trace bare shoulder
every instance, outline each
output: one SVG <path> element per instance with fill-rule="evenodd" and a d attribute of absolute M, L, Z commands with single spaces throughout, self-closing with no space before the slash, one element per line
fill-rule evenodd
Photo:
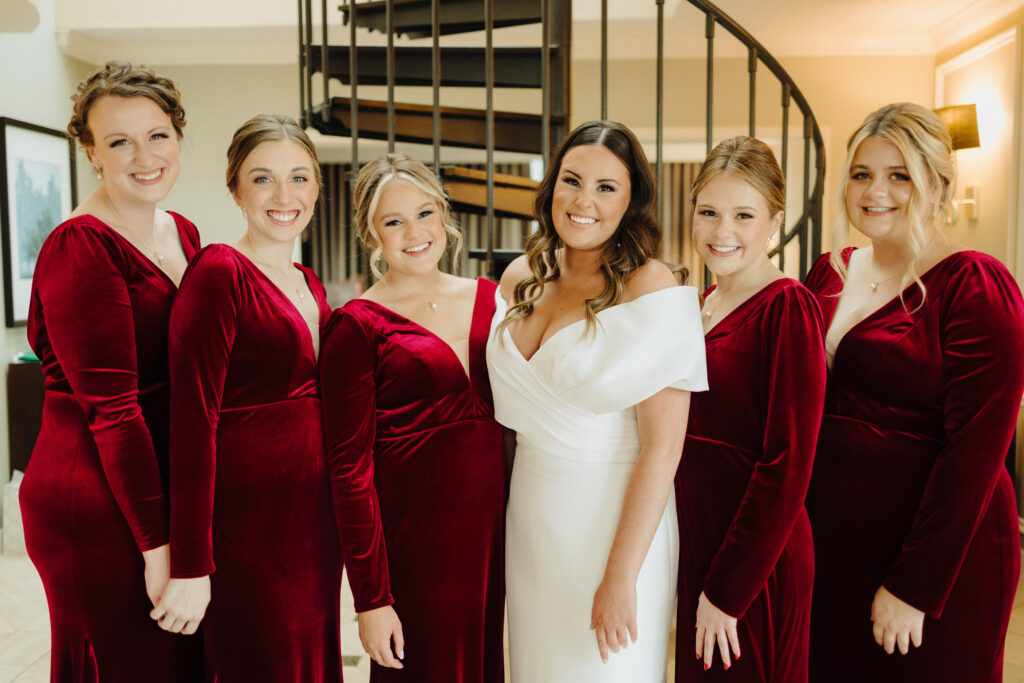
<path fill-rule="evenodd" d="M 527 257 L 524 253 L 511 262 L 505 270 L 500 281 L 500 286 L 502 297 L 506 302 L 511 301 L 514 287 L 521 281 L 531 276 L 531 272 L 528 263 Z"/>
<path fill-rule="evenodd" d="M 623 301 L 629 301 L 640 297 L 646 294 L 678 285 L 677 277 L 666 264 L 657 259 L 651 258 L 643 265 L 628 275 L 624 282 Z"/>

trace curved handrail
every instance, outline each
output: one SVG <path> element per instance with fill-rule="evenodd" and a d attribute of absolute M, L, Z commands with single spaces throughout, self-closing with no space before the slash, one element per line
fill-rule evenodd
<path fill-rule="evenodd" d="M 822 199 L 824 191 L 825 162 L 823 138 L 816 119 L 805 97 L 789 74 L 762 44 L 727 14 L 711 2 L 704 0 L 686 0 L 692 5 L 705 13 L 707 20 L 706 38 L 713 41 L 713 25 L 720 25 L 748 48 L 751 64 L 748 69 L 751 73 L 751 107 L 753 107 L 753 81 L 755 68 L 754 59 L 764 64 L 783 86 L 783 170 L 786 171 L 786 162 L 788 135 L 788 108 L 790 99 L 796 103 L 804 118 L 804 181 L 803 212 L 788 231 L 783 228 L 778 245 L 771 251 L 770 256 L 780 255 L 784 260 L 783 248 L 793 239 L 810 229 L 810 251 L 816 256 L 821 249 L 822 215 Z M 812 139 L 815 150 L 815 176 L 813 189 L 808 192 L 809 153 L 808 143 Z M 802 275 L 806 274 L 809 254 L 806 249 L 801 249 L 800 270 Z M 713 123 L 708 120 L 709 131 Z"/>

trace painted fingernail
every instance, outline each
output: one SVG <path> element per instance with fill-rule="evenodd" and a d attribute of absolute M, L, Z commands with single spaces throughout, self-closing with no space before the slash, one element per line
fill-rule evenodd
<path fill-rule="evenodd" d="M 398 652 L 398 657 L 400 660 L 404 660 L 404 650 L 402 650 Z"/>
<path fill-rule="evenodd" d="M 704 670 L 706 671 L 710 668 L 708 664 L 706 662 L 704 665 Z"/>
<path fill-rule="evenodd" d="M 696 659 L 699 660 L 702 658 L 702 653 L 696 653 Z"/>
<path fill-rule="evenodd" d="M 730 666 L 730 664 L 728 663 L 724 663 L 724 668 L 727 672 L 729 670 Z"/>

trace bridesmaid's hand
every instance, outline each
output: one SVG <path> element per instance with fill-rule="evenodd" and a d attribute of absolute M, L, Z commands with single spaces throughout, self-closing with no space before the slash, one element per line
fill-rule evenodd
<path fill-rule="evenodd" d="M 871 609 L 871 617 L 873 624 L 873 632 L 876 643 L 884 648 L 888 654 L 893 654 L 897 646 L 901 654 L 908 654 L 912 642 L 914 647 L 921 647 L 923 636 L 924 613 L 896 597 L 882 585 L 876 592 Z"/>
<path fill-rule="evenodd" d="M 156 621 L 161 628 L 167 631 L 187 635 L 196 633 L 210 600 L 210 581 L 209 576 L 194 578 L 173 578 L 169 580 L 160 601 L 150 613 L 150 617 Z"/>
<path fill-rule="evenodd" d="M 143 558 L 145 563 L 144 578 L 147 594 L 151 603 L 154 607 L 158 604 L 165 589 L 170 576 L 169 544 L 164 545 L 142 552 Z"/>
<path fill-rule="evenodd" d="M 359 635 L 363 648 L 377 664 L 388 668 L 402 669 L 403 665 L 399 660 L 404 659 L 404 639 L 401 622 L 391 605 L 364 612 L 358 614 Z M 392 648 L 392 640 L 394 645 L 394 652 Z"/>
<path fill-rule="evenodd" d="M 737 629 L 738 619 L 717 608 L 702 591 L 699 597 L 696 618 L 696 659 L 703 658 L 705 672 L 712 667 L 716 641 L 719 649 L 725 670 L 731 667 L 730 646 L 737 660 L 741 655 Z"/>
<path fill-rule="evenodd" d="M 596 631 L 596 637 L 602 661 L 607 663 L 609 650 L 616 653 L 621 648 L 627 648 L 630 641 L 637 642 L 638 632 L 636 617 L 637 605 L 635 581 L 619 579 L 611 579 L 606 575 L 597 589 L 594 599 L 592 611 L 591 629 Z"/>

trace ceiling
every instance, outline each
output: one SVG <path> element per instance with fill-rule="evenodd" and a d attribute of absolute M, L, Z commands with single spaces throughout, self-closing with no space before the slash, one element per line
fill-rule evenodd
<path fill-rule="evenodd" d="M 115 57 L 156 65 L 217 64 L 291 64 L 296 60 L 296 3 L 279 0 L 223 0 L 212 6 L 205 0 L 180 0 L 176 3 L 127 3 L 123 0 L 55 0 L 57 36 L 66 54 L 94 64 Z M 933 54 L 1023 6 L 1024 0 L 718 0 L 717 5 L 777 57 L 800 56 Z M 654 56 L 656 0 L 609 0 L 609 56 L 615 60 Z M 665 0 L 665 54 L 669 57 L 697 57 L 705 54 L 703 13 L 684 0 Z M 597 59 L 600 55 L 600 4 L 595 0 L 574 0 L 574 56 L 578 59 Z M 530 45 L 539 42 L 539 28 L 531 26 L 497 30 L 495 45 Z M 341 23 L 337 0 L 327 2 L 331 43 L 347 44 L 348 28 Z M 724 56 L 744 54 L 738 43 L 719 28 L 716 37 L 716 54 Z M 447 44 L 483 44 L 481 33 L 445 38 Z M 361 44 L 383 44 L 384 36 L 361 31 L 357 40 Z"/>

